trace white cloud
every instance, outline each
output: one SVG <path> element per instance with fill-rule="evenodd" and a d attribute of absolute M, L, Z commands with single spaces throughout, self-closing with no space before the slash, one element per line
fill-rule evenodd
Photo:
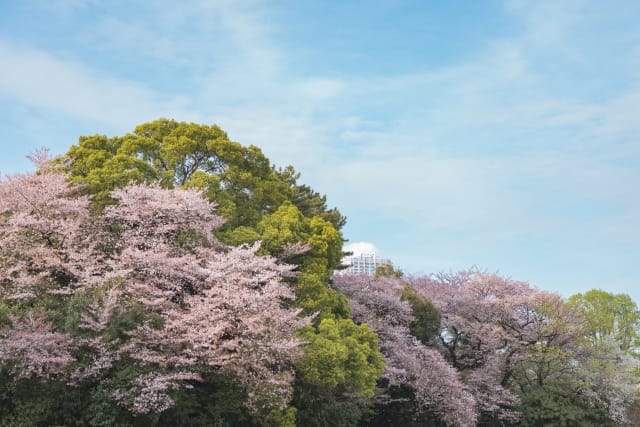
<path fill-rule="evenodd" d="M 281 167 L 292 164 L 299 171 L 310 171 L 318 168 L 320 159 L 328 158 L 330 149 L 322 138 L 322 129 L 306 117 L 290 114 L 274 109 L 244 107 L 246 108 L 225 108 L 217 109 L 212 115 L 211 120 L 217 123 L 228 132 L 230 139 L 235 140 L 245 145 L 257 145 L 273 163 Z"/>
<path fill-rule="evenodd" d="M 319 78 L 309 78 L 309 79 L 298 81 L 293 84 L 293 90 L 294 96 L 304 98 L 305 100 L 316 101 L 320 101 L 336 97 L 344 91 L 344 83 L 337 79 Z"/>
<path fill-rule="evenodd" d="M 48 53 L 24 46 L 18 46 L 0 39 L 0 63 L 12 64 L 12 67 L 4 67 L 0 73 L 0 96 L 14 99 L 21 103 L 62 113 L 73 118 L 129 128 L 138 123 L 164 116 L 197 117 L 186 109 L 186 99 L 179 97 L 162 97 L 141 83 L 119 80 L 104 76 L 80 63 L 55 57 Z"/>
<path fill-rule="evenodd" d="M 44 6 L 54 10 L 71 11 L 77 9 L 85 9 L 89 7 L 94 6 L 98 3 L 99 0 L 51 0 L 44 2 Z"/>
<path fill-rule="evenodd" d="M 92 40 L 99 45 L 125 51 L 129 54 L 135 54 L 141 57 L 148 56 L 160 59 L 175 61 L 182 56 L 189 56 L 182 49 L 175 40 L 162 34 L 159 34 L 138 21 L 128 22 L 113 16 L 107 16 L 83 36 L 86 39 Z"/>
<path fill-rule="evenodd" d="M 504 2 L 506 9 L 523 22 L 525 26 L 524 40 L 530 44 L 547 49 L 562 49 L 565 53 L 570 51 L 565 39 L 570 36 L 573 28 L 584 15 L 584 0 L 566 0 L 561 3 L 555 1 L 535 0 L 508 0 Z"/>
<path fill-rule="evenodd" d="M 354 242 L 347 244 L 344 248 L 344 252 L 352 252 L 354 256 L 359 256 L 362 254 L 374 254 L 378 255 L 379 253 L 378 249 L 374 244 L 367 242 Z"/>

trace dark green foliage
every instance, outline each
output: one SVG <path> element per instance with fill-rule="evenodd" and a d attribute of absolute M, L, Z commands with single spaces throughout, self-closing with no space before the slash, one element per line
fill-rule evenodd
<path fill-rule="evenodd" d="M 176 402 L 175 406 L 162 413 L 159 419 L 159 425 L 193 427 L 203 427 L 216 426 L 220 427 L 249 426 L 254 426 L 258 425 L 243 405 L 246 398 L 244 391 L 238 387 L 232 380 L 222 375 L 214 373 L 205 374 L 206 381 L 202 383 L 194 383 L 192 389 L 179 391 L 174 397 Z"/>
<path fill-rule="evenodd" d="M 9 312 L 9 308 L 5 303 L 0 300 L 0 328 L 1 328 L 10 324 L 9 317 L 8 319 Z"/>
<path fill-rule="evenodd" d="M 134 364 L 125 363 L 116 368 L 109 380 L 102 382 L 86 382 L 77 386 L 71 386 L 62 381 L 50 381 L 30 380 L 14 381 L 3 372 L 0 376 L 0 427 L 22 427 L 26 426 L 109 427 L 116 426 L 127 427 L 168 426 L 202 427 L 217 426 L 224 427 L 269 425 L 269 422 L 261 422 L 252 416 L 243 405 L 246 398 L 244 391 L 236 386 L 231 379 L 219 374 L 211 373 L 204 375 L 207 380 L 202 383 L 194 383 L 192 389 L 176 392 L 174 398 L 176 402 L 175 406 L 160 414 L 150 414 L 142 416 L 134 416 L 123 408 L 115 404 L 111 393 L 115 382 L 126 381 L 136 375 Z"/>
<path fill-rule="evenodd" d="M 381 380 L 380 385 L 384 393 L 384 399 L 374 405 L 371 412 L 363 418 L 360 424 L 363 427 L 383 427 L 392 426 L 415 427 L 445 427 L 445 424 L 432 414 L 419 407 L 415 399 L 414 391 L 408 387 L 404 386 L 389 386 L 387 380 Z"/>
<path fill-rule="evenodd" d="M 55 380 L 45 381 L 30 379 L 18 381 L 12 381 L 7 375 L 0 375 L 0 426 L 4 427 L 13 426 L 65 426 L 69 427 L 96 426 L 139 426 L 150 425 L 149 420 L 135 419 L 126 411 L 115 405 L 110 394 L 104 391 L 99 385 L 87 383 L 77 387 L 71 387 L 64 382 Z"/>
<path fill-rule="evenodd" d="M 410 305 L 412 309 L 412 313 L 415 319 L 410 325 L 410 330 L 411 334 L 420 340 L 423 344 L 428 345 L 432 344 L 432 340 L 440 333 L 441 315 L 438 309 L 428 300 L 420 296 L 412 289 L 407 285 L 402 295 L 402 299 L 407 301 Z"/>
<path fill-rule="evenodd" d="M 297 381 L 295 387 L 295 392 L 293 404 L 298 410 L 296 420 L 296 424 L 301 427 L 344 427 L 357 426 L 363 414 L 368 411 L 369 399 L 357 398 L 347 395 L 336 394 L 336 390 L 320 385 L 315 385 L 308 382 L 301 381 Z"/>
<path fill-rule="evenodd" d="M 326 196 L 319 194 L 308 186 L 297 184 L 297 180 L 300 178 L 300 174 L 296 172 L 292 166 L 287 166 L 286 168 L 275 171 L 283 181 L 288 183 L 292 190 L 292 194 L 290 199 L 300 210 L 306 217 L 320 216 L 323 219 L 330 222 L 338 230 L 342 228 L 346 223 L 346 218 L 335 208 L 327 209 L 326 204 Z"/>
<path fill-rule="evenodd" d="M 66 403 L 59 398 L 63 396 L 64 385 L 55 381 L 44 382 L 33 380 L 13 381 L 4 371 L 0 376 L 0 426 L 41 426 L 64 423 L 64 414 L 63 407 Z"/>
<path fill-rule="evenodd" d="M 571 388 L 565 387 L 561 384 L 546 384 L 542 386 L 535 386 L 527 390 L 522 399 L 522 411 L 521 426 L 533 427 L 606 426 L 613 426 L 612 421 L 608 418 L 605 408 L 587 405 Z"/>

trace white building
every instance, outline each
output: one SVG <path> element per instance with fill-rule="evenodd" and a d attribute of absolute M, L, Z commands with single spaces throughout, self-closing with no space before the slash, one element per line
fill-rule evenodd
<path fill-rule="evenodd" d="M 378 266 L 383 265 L 392 265 L 391 260 L 380 258 L 374 253 L 360 253 L 362 254 L 347 257 L 343 259 L 343 264 L 349 266 L 340 273 L 363 274 L 373 276 Z"/>

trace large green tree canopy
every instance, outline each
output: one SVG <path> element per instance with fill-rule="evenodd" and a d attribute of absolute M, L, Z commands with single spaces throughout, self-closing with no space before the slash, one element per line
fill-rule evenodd
<path fill-rule="evenodd" d="M 346 299 L 325 286 L 333 271 L 340 265 L 343 239 L 340 229 L 346 221 L 338 210 L 327 208 L 326 198 L 305 185 L 297 184 L 299 175 L 292 166 L 281 169 L 274 167 L 258 147 L 242 145 L 229 139 L 226 133 L 218 126 L 179 122 L 166 118 L 136 126 L 134 132 L 121 137 L 108 137 L 103 135 L 83 136 L 67 153 L 69 172 L 74 182 L 84 185 L 87 192 L 93 195 L 94 208 L 99 211 L 113 202 L 112 191 L 131 183 L 157 183 L 166 188 L 182 187 L 202 190 L 208 199 L 218 204 L 217 213 L 226 220 L 215 235 L 225 243 L 236 245 L 262 240 L 262 254 L 268 253 L 299 265 L 300 273 L 296 289 L 303 307 L 309 312 L 320 312 L 320 317 L 350 317 Z M 291 253 L 290 248 L 296 244 L 305 245 L 308 250 L 303 254 Z"/>
<path fill-rule="evenodd" d="M 110 192 L 131 182 L 159 182 L 166 187 L 196 187 L 204 190 L 210 200 L 214 200 L 219 205 L 218 212 L 227 220 L 224 229 L 229 230 L 241 226 L 255 227 L 263 215 L 274 212 L 285 201 L 291 201 L 307 217 L 319 216 L 331 222 L 337 230 L 345 224 L 345 218 L 335 209 L 327 209 L 326 198 L 305 185 L 296 183 L 299 176 L 291 166 L 277 170 L 257 146 L 246 147 L 230 140 L 225 132 L 216 125 L 202 125 L 165 119 L 160 119 L 136 127 L 134 131 L 121 137 L 108 137 L 103 135 L 81 136 L 78 144 L 71 147 L 67 154 L 71 160 L 70 172 L 76 182 L 85 184 L 89 192 L 95 195 L 94 200 L 96 207 L 100 208 L 111 201 Z"/>

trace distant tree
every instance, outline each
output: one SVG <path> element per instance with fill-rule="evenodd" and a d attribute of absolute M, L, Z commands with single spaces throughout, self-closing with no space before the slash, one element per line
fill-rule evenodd
<path fill-rule="evenodd" d="M 575 377 L 586 378 L 586 382 L 594 385 L 594 389 L 588 395 L 593 406 L 604 407 L 608 415 L 619 423 L 626 421 L 632 425 L 636 423 L 631 420 L 635 415 L 632 409 L 639 401 L 638 387 L 640 383 L 640 366 L 638 348 L 640 341 L 638 335 L 640 324 L 640 312 L 631 298 L 625 294 L 613 294 L 602 290 L 594 289 L 583 294 L 579 293 L 570 297 L 566 305 L 579 313 L 582 319 L 582 338 L 583 351 L 590 356 L 584 365 L 584 369 Z"/>
<path fill-rule="evenodd" d="M 613 294 L 602 290 L 594 289 L 583 294 L 579 293 L 571 296 L 567 303 L 576 307 L 582 314 L 586 320 L 585 331 L 591 344 L 595 346 L 602 346 L 613 339 L 623 352 L 635 352 L 640 344 L 640 338 L 638 334 L 640 327 L 640 311 L 633 300 L 627 294 Z"/>
<path fill-rule="evenodd" d="M 521 426 L 620 424 L 625 422 L 625 411 L 635 395 L 632 377 L 632 365 L 622 362 L 623 353 L 612 351 L 610 346 L 593 347 L 584 343 L 586 321 L 581 311 L 555 294 L 535 289 L 525 283 L 473 270 L 413 280 L 411 284 L 418 292 L 431 300 L 442 312 L 442 327 L 440 343 L 443 353 L 456 369 L 465 374 L 465 382 L 473 393 L 481 411 L 480 422 L 492 424 L 516 421 L 519 416 Z"/>
<path fill-rule="evenodd" d="M 440 420 L 448 425 L 474 426 L 477 418 L 476 402 L 457 372 L 441 355 L 437 350 L 423 345 L 411 333 L 411 326 L 417 319 L 413 316 L 411 304 L 401 296 L 406 292 L 405 283 L 395 278 L 384 277 L 376 279 L 364 276 L 341 275 L 334 278 L 335 286 L 348 296 L 356 321 L 366 323 L 378 333 L 381 350 L 387 360 L 387 367 L 382 375 L 383 381 L 381 385 L 388 387 L 387 392 L 379 398 L 387 402 L 379 406 L 380 416 L 384 417 L 384 413 L 394 403 L 387 400 L 392 396 L 396 396 L 404 389 L 403 394 L 408 395 L 416 404 L 413 412 L 405 413 L 407 422 L 422 413 L 429 413 L 433 416 L 432 421 Z M 404 423 L 402 419 L 395 419 L 396 423 Z M 375 418 L 371 423 L 378 424 Z"/>
<path fill-rule="evenodd" d="M 531 288 L 527 283 L 512 280 L 495 275 L 473 270 L 437 275 L 431 278 L 417 278 L 410 283 L 418 293 L 433 302 L 441 312 L 442 324 L 438 339 L 442 353 L 456 370 L 464 373 L 466 383 L 475 397 L 482 420 L 489 419 L 497 423 L 513 422 L 518 420 L 520 399 L 509 387 L 514 371 L 521 361 L 527 358 L 529 347 L 557 333 L 568 334 L 564 331 L 554 331 L 541 314 L 539 308 L 551 304 L 562 304 L 561 299 L 557 295 Z"/>
<path fill-rule="evenodd" d="M 395 269 L 392 264 L 382 264 L 377 266 L 374 273 L 374 277 L 396 277 L 398 278 L 403 276 L 403 272 L 399 269 Z"/>
<path fill-rule="evenodd" d="M 441 325 L 441 315 L 438 309 L 427 299 L 419 295 L 408 285 L 406 285 L 401 296 L 401 300 L 406 300 L 410 305 L 414 319 L 409 326 L 411 333 L 421 342 L 426 345 L 431 345 L 439 334 Z"/>

